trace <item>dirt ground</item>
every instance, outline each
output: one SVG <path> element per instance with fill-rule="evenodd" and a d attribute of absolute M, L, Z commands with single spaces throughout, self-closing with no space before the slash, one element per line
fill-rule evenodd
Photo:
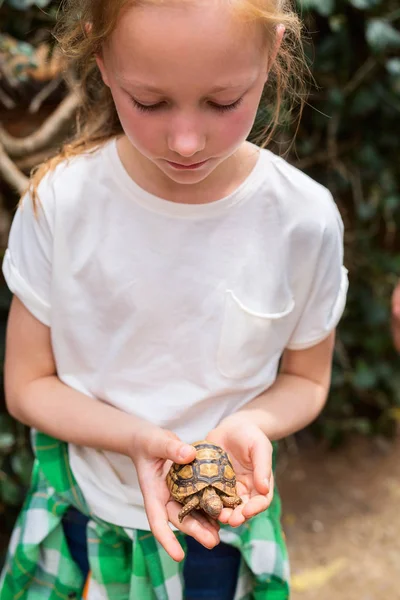
<path fill-rule="evenodd" d="M 311 443 L 305 448 L 300 449 L 293 443 L 281 452 L 278 469 L 278 482 L 283 504 L 283 524 L 288 543 L 291 561 L 293 595 L 290 600 L 400 600 L 400 436 L 395 441 L 355 439 L 338 450 L 329 452 Z"/>

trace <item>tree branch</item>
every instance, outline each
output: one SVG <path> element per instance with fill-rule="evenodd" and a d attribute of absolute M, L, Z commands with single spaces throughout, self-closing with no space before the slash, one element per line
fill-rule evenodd
<path fill-rule="evenodd" d="M 63 80 L 61 74 L 53 79 L 43 87 L 40 91 L 32 100 L 29 107 L 29 113 L 36 113 L 39 109 L 43 102 L 50 96 L 52 92 L 56 90 Z"/>
<path fill-rule="evenodd" d="M 0 101 L 7 109 L 11 109 L 15 108 L 16 104 L 13 99 L 8 96 L 4 90 L 0 87 Z"/>
<path fill-rule="evenodd" d="M 39 129 L 32 134 L 24 138 L 17 138 L 10 135 L 0 125 L 0 142 L 8 154 L 13 157 L 17 157 L 32 153 L 42 149 L 51 142 L 54 137 L 71 118 L 78 106 L 79 102 L 79 98 L 75 93 L 71 92 L 66 97 L 42 125 Z"/>
<path fill-rule="evenodd" d="M 17 190 L 21 194 L 27 189 L 29 180 L 17 167 L 10 158 L 5 151 L 3 146 L 0 142 L 0 174 L 9 185 Z"/>

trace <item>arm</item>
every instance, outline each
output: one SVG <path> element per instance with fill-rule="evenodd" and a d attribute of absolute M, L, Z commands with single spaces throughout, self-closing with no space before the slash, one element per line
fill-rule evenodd
<path fill-rule="evenodd" d="M 244 503 L 233 509 L 224 508 L 219 518 L 223 522 L 235 527 L 240 525 L 247 519 L 267 509 L 273 497 L 272 450 L 271 440 L 279 439 L 301 429 L 314 420 L 324 406 L 328 394 L 335 334 L 333 332 L 324 341 L 308 349 L 295 351 L 286 349 L 282 359 L 281 371 L 273 385 L 266 391 L 225 419 L 209 434 L 208 439 L 224 447 L 230 455 L 237 477 L 237 489 Z"/>
<path fill-rule="evenodd" d="M 195 457 L 195 449 L 179 440 L 175 434 L 132 415 L 127 414 L 96 399 L 79 392 L 62 383 L 57 376 L 51 342 L 50 329 L 35 318 L 15 296 L 10 310 L 6 341 L 5 384 L 7 408 L 16 419 L 58 439 L 76 444 L 125 454 L 131 458 L 136 468 L 151 529 L 156 538 L 175 561 L 184 559 L 183 550 L 169 526 L 169 522 L 207 547 L 212 548 L 219 542 L 218 527 L 199 514 L 188 516 L 181 525 L 177 519 L 181 506 L 171 499 L 165 480 L 166 461 L 170 460 L 185 464 Z"/>
<path fill-rule="evenodd" d="M 395 349 L 400 353 L 400 283 L 398 283 L 395 288 L 392 295 L 391 309 L 392 313 L 391 322 L 391 328 L 393 341 Z"/>
<path fill-rule="evenodd" d="M 270 440 L 277 440 L 289 435 L 303 428 L 312 422 L 321 411 L 326 401 L 330 385 L 332 357 L 334 346 L 335 333 L 333 331 L 325 340 L 310 348 L 302 350 L 286 350 L 283 356 L 280 372 L 274 384 L 265 392 L 260 395 L 232 416 L 227 418 L 247 419 L 252 423 L 256 424 Z"/>
<path fill-rule="evenodd" d="M 35 318 L 17 298 L 13 297 L 7 328 L 5 368 L 5 387 L 7 407 L 10 414 L 18 420 L 58 439 L 80 445 L 112 451 L 127 455 L 131 454 L 137 432 L 140 431 L 140 419 L 122 412 L 117 409 L 79 392 L 62 383 L 56 375 L 56 368 L 51 345 L 50 329 Z"/>

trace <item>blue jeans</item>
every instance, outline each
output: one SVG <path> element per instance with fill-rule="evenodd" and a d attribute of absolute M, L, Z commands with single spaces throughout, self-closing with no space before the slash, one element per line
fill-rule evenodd
<path fill-rule="evenodd" d="M 240 560 L 240 554 L 238 550 L 226 544 L 222 543 L 212 550 L 208 550 L 191 537 L 187 535 L 187 554 L 184 567 L 185 593 L 185 600 L 233 600 L 237 583 Z M 86 578 L 89 568 L 87 551 L 86 532 L 87 517 L 72 507 L 67 512 L 63 519 L 63 527 L 71 554 L 73 558 L 79 566 Z"/>

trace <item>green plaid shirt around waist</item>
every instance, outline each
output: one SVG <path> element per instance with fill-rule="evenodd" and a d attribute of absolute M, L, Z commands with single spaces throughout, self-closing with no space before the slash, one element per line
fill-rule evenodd
<path fill-rule="evenodd" d="M 87 600 L 181 600 L 184 596 L 182 572 L 184 564 L 173 561 L 149 531 L 125 529 L 105 522 L 92 515 L 74 478 L 69 464 L 67 444 L 37 432 L 33 437 L 36 458 L 33 469 L 31 486 L 11 537 L 8 553 L 0 580 L 0 600 L 80 600 L 85 582 L 79 568 L 70 555 L 62 525 L 63 514 L 72 506 L 90 517 L 87 529 L 88 549 L 91 577 Z M 234 600 L 287 600 L 289 596 L 289 571 L 286 547 L 280 527 L 280 501 L 277 491 L 269 509 L 237 528 L 222 527 L 221 539 L 239 549 L 242 557 L 237 587 Z M 185 536 L 178 531 L 179 540 L 185 548 Z"/>

